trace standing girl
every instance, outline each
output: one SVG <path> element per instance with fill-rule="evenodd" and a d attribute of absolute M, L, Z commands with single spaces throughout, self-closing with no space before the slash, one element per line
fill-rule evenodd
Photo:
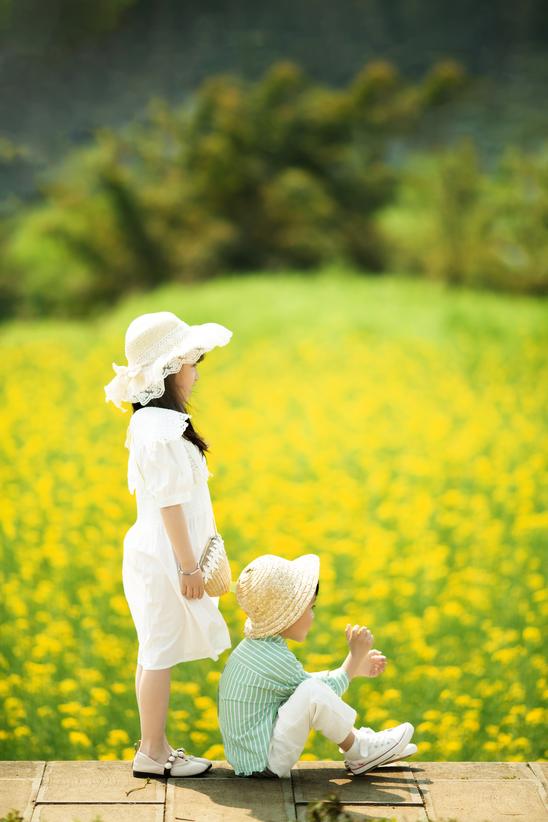
<path fill-rule="evenodd" d="M 124 592 L 135 624 L 139 644 L 135 682 L 141 729 L 140 747 L 133 761 L 133 775 L 194 776 L 210 769 L 210 760 L 189 755 L 182 748 L 172 749 L 165 734 L 170 688 L 171 667 L 181 662 L 209 657 L 215 660 L 231 644 L 227 626 L 218 608 L 218 599 L 207 595 L 198 562 L 203 549 L 215 530 L 205 455 L 208 446 L 195 430 L 186 411 L 194 383 L 198 378 L 197 364 L 208 350 L 228 344 L 233 332 L 215 322 L 191 326 L 168 311 L 140 315 L 130 323 L 124 340 L 128 366 L 113 365 L 116 375 L 105 388 L 106 399 L 125 411 L 120 402 L 131 402 L 133 409 L 125 444 L 128 449 L 128 488 L 136 495 L 137 519 L 125 535 L 122 572 Z"/>

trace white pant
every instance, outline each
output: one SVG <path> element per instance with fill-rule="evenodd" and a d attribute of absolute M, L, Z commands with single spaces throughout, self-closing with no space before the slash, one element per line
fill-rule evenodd
<path fill-rule="evenodd" d="M 338 745 L 345 739 L 353 728 L 356 717 L 356 711 L 343 701 L 327 684 L 316 678 L 310 678 L 301 683 L 285 703 L 279 708 L 277 718 L 274 725 L 269 748 L 268 768 L 280 777 L 289 777 L 291 768 L 299 759 L 312 727 Z"/>

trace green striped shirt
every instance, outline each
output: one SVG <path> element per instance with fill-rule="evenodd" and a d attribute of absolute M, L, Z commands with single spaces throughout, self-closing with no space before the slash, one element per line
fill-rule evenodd
<path fill-rule="evenodd" d="M 243 639 L 230 655 L 219 682 L 218 704 L 219 720 L 226 757 L 238 775 L 247 776 L 254 772 L 259 772 L 267 767 L 270 738 L 279 707 L 290 697 L 300 683 L 311 677 L 317 677 L 330 686 L 337 695 L 341 696 L 349 685 L 349 677 L 343 668 L 315 673 L 307 672 L 288 647 L 283 637 L 275 636 L 262 639 Z"/>

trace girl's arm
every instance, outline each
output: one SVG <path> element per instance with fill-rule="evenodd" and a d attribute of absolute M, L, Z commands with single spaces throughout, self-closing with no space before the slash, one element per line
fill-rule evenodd
<path fill-rule="evenodd" d="M 165 528 L 178 561 L 184 571 L 193 571 L 197 564 L 192 549 L 184 512 L 181 504 L 160 507 L 160 511 Z M 196 574 L 180 576 L 181 593 L 190 599 L 195 598 L 202 598 L 204 591 L 204 584 L 202 574 L 199 570 Z"/>

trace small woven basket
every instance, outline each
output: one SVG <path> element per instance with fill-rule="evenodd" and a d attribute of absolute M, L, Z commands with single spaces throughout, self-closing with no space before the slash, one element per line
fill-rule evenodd
<path fill-rule="evenodd" d="M 210 596 L 220 596 L 230 591 L 232 578 L 230 566 L 224 545 L 224 542 L 220 534 L 217 533 L 210 538 L 202 553 L 199 563 L 203 575 L 206 593 Z"/>

